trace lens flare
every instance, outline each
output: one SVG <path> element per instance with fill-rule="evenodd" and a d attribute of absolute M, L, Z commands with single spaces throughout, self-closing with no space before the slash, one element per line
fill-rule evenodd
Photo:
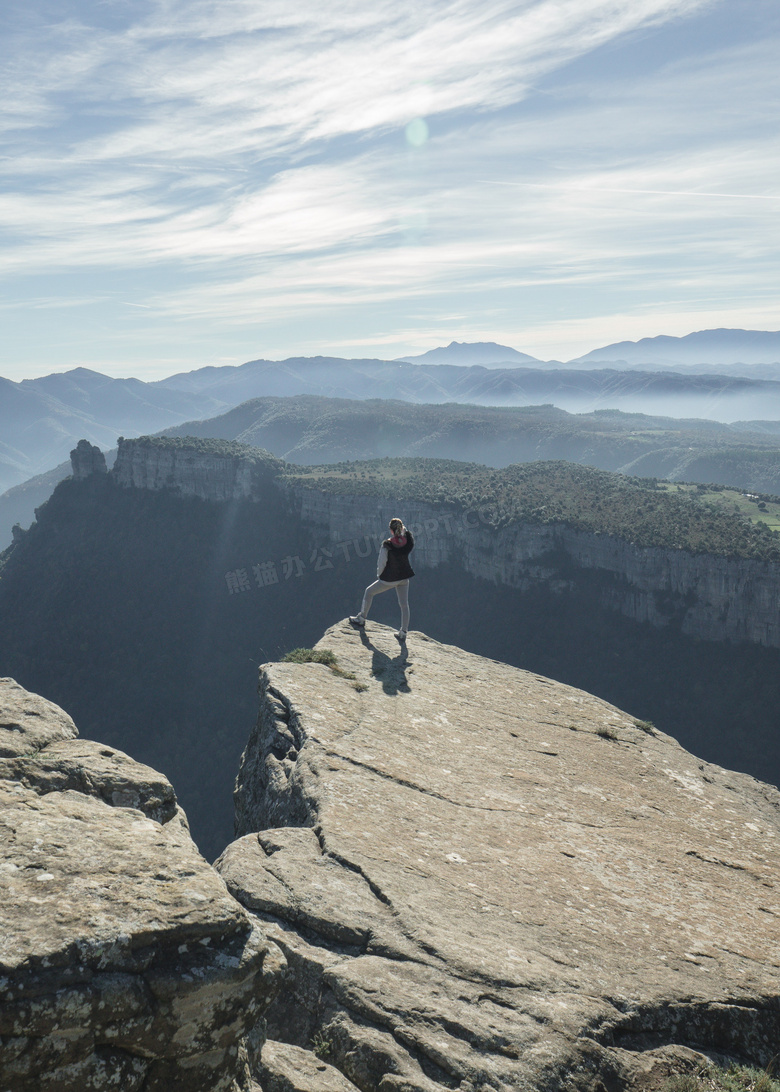
<path fill-rule="evenodd" d="M 429 137 L 429 129 L 426 121 L 422 118 L 416 118 L 409 123 L 405 129 L 405 135 L 407 143 L 413 147 L 421 147 L 426 143 Z"/>

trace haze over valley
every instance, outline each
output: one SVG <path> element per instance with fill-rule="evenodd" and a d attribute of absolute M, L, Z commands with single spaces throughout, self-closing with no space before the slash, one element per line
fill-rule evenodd
<path fill-rule="evenodd" d="M 0 546 L 10 543 L 12 525 L 29 526 L 35 510 L 70 471 L 69 453 L 80 437 L 102 446 L 111 465 L 117 435 L 140 435 L 157 430 L 232 439 L 264 447 L 293 462 L 322 462 L 404 453 L 470 460 L 497 466 L 538 458 L 565 459 L 636 475 L 723 484 L 758 493 L 780 492 L 777 452 L 780 445 L 780 380 L 682 371 L 549 366 L 529 367 L 530 356 L 494 343 L 454 343 L 420 356 L 420 362 L 303 358 L 195 370 L 152 383 L 115 379 L 84 369 L 2 386 L 0 469 Z M 646 339 L 650 345 L 662 342 L 661 358 L 671 342 L 678 357 L 719 346 L 722 357 L 772 356 L 779 334 L 715 330 L 685 338 Z M 780 376 L 780 365 L 764 364 L 766 373 Z M 590 355 L 609 354 L 611 346 Z"/>

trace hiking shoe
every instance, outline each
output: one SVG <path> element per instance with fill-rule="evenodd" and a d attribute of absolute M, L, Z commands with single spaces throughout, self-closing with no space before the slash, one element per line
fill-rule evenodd
<path fill-rule="evenodd" d="M 359 613 L 358 615 L 349 617 L 349 623 L 358 628 L 365 628 L 365 620 Z"/>
<path fill-rule="evenodd" d="M 406 641 L 407 635 L 407 631 L 403 630 L 399 630 L 394 633 L 394 635 L 398 641 L 402 643 Z"/>

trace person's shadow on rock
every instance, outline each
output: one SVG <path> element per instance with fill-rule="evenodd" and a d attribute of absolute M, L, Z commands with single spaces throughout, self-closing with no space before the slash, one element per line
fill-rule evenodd
<path fill-rule="evenodd" d="M 402 645 L 398 656 L 392 658 L 373 644 L 363 632 L 361 638 L 364 644 L 373 651 L 371 674 L 381 681 L 384 692 L 393 695 L 399 693 L 411 693 L 410 687 L 406 678 L 406 669 L 409 663 L 408 653 L 405 644 Z"/>

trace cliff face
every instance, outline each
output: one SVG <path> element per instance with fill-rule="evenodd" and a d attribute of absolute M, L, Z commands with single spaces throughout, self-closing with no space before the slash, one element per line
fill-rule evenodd
<path fill-rule="evenodd" d="M 205 500 L 220 501 L 258 498 L 260 484 L 268 479 L 268 467 L 278 462 L 271 457 L 256 457 L 245 447 L 245 453 L 219 449 L 239 448 L 239 445 L 214 445 L 215 451 L 194 449 L 183 445 L 178 447 L 133 440 L 120 439 L 112 476 L 121 486 L 155 490 L 171 488 L 183 495 L 198 497 Z"/>
<path fill-rule="evenodd" d="M 270 664 L 261 669 L 261 713 L 243 759 L 236 792 L 238 838 L 216 863 L 231 891 L 266 927 L 288 957 L 285 985 L 268 1013 L 269 1043 L 260 1058 L 263 1088 L 387 1092 L 537 1088 L 579 1092 L 660 1087 L 671 1073 L 707 1066 L 706 1050 L 763 1067 L 776 1052 L 780 1031 L 780 968 L 776 940 L 780 793 L 752 779 L 699 761 L 664 735 L 589 694 L 413 634 L 401 650 L 388 628 L 370 623 L 358 633 L 345 622 L 330 628 L 317 647 L 335 652 L 342 675 L 320 664 Z M 283 1077 L 296 1067 L 308 1082 L 286 1084 Z"/>
<path fill-rule="evenodd" d="M 464 512 L 448 507 L 329 493 L 276 479 L 295 513 L 318 539 L 340 545 L 348 559 L 353 543 L 382 534 L 390 517 L 400 514 L 416 534 L 415 565 L 420 568 L 443 566 L 461 567 L 474 576 L 524 591 L 542 583 L 562 592 L 580 580 L 598 585 L 601 604 L 634 620 L 660 626 L 675 624 L 684 634 L 708 640 L 745 641 L 780 649 L 780 567 L 775 563 L 635 545 L 616 537 L 583 532 L 564 525 L 514 524 L 497 530 L 490 525 L 490 510 L 475 508 Z M 259 500 L 272 477 L 269 468 L 282 465 L 247 454 L 208 454 L 193 449 L 148 445 L 141 441 L 122 441 L 112 475 L 122 485 L 155 490 L 169 488 L 208 500 Z"/>
<path fill-rule="evenodd" d="M 82 439 L 70 453 L 71 464 L 73 476 L 76 480 L 81 480 L 93 475 L 107 472 L 106 458 L 100 448 L 86 440 Z"/>
<path fill-rule="evenodd" d="M 114 749 L 80 739 L 70 718 L 58 707 L 4 678 L 0 683 L 0 1085 L 11 1092 L 141 1092 L 250 1092 L 251 1066 L 263 1037 L 261 1016 L 273 992 L 282 961 L 278 950 L 228 893 L 223 883 L 197 852 L 170 784 L 163 776 Z"/>
<path fill-rule="evenodd" d="M 440 507 L 337 494 L 285 485 L 293 506 L 305 523 L 332 541 L 348 543 L 383 530 L 391 516 L 401 515 L 416 535 L 415 567 L 460 566 L 474 576 L 525 591 L 542 582 L 562 591 L 578 579 L 599 580 L 601 604 L 640 622 L 663 626 L 674 620 L 683 633 L 705 639 L 749 641 L 771 647 L 780 647 L 780 567 L 769 562 L 689 553 L 683 550 L 638 547 L 616 537 L 581 532 L 563 525 L 514 525 L 496 530 L 489 525 L 490 512 L 476 508 L 463 512 Z"/>

